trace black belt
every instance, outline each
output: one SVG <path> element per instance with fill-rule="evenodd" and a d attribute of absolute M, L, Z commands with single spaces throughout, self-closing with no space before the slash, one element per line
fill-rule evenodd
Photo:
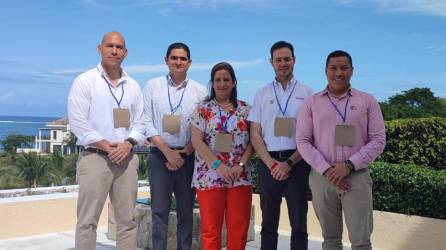
<path fill-rule="evenodd" d="M 88 147 L 90 148 L 84 148 L 84 151 L 92 153 L 94 153 L 104 156 L 108 156 L 108 153 L 106 151 L 96 148 Z"/>
<path fill-rule="evenodd" d="M 275 151 L 268 151 L 271 157 L 277 160 L 281 160 L 282 161 L 288 159 L 296 150 L 294 149 L 290 149 L 292 150 Z"/>

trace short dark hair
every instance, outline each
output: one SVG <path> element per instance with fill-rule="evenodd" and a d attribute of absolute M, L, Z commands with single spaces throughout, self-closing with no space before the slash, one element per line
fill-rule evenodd
<path fill-rule="evenodd" d="M 270 48 L 271 60 L 273 57 L 273 52 L 278 49 L 285 48 L 287 48 L 291 50 L 293 58 L 295 57 L 294 54 L 294 49 L 291 43 L 289 43 L 285 41 L 278 41 L 272 45 L 271 50 Z"/>
<path fill-rule="evenodd" d="M 332 52 L 327 56 L 326 63 L 326 68 L 327 68 L 330 58 L 339 57 L 347 57 L 349 61 L 351 68 L 353 68 L 352 59 L 352 58 L 349 53 L 346 52 L 341 50 L 337 50 Z"/>
<path fill-rule="evenodd" d="M 170 45 L 169 46 L 166 53 L 166 58 L 168 58 L 170 54 L 173 49 L 182 49 L 186 51 L 188 59 L 191 60 L 190 51 L 189 47 L 185 44 L 180 42 L 175 42 L 177 43 L 173 43 Z"/>
<path fill-rule="evenodd" d="M 235 84 L 234 89 L 233 87 L 230 99 L 230 100 L 234 107 L 237 107 L 237 89 L 236 85 L 237 81 L 233 67 L 228 63 L 226 62 L 220 62 L 213 66 L 211 70 L 211 78 L 209 82 L 210 94 L 210 96 L 205 100 L 208 101 L 213 100 L 216 96 L 214 88 L 213 89 L 214 78 L 217 71 L 224 70 L 228 72 L 231 76 L 232 79 Z"/>

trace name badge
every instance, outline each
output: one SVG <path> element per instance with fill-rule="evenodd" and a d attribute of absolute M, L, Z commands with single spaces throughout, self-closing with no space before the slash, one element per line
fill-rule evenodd
<path fill-rule="evenodd" d="M 294 128 L 294 119 L 289 117 L 277 117 L 275 118 L 274 127 L 274 135 L 277 136 L 281 136 L 290 137 L 292 136 L 292 132 Z"/>
<path fill-rule="evenodd" d="M 166 132 L 172 134 L 176 134 L 180 132 L 181 121 L 181 117 L 178 115 L 163 115 L 162 124 L 163 128 L 163 132 Z"/>
<path fill-rule="evenodd" d="M 129 109 L 125 108 L 114 108 L 113 110 L 114 128 L 129 128 L 130 126 L 130 114 Z"/>
<path fill-rule="evenodd" d="M 351 147 L 355 145 L 356 138 L 355 127 L 350 125 L 336 125 L 335 130 L 335 144 L 339 146 L 349 146 Z"/>
<path fill-rule="evenodd" d="M 215 149 L 219 152 L 224 152 L 226 153 L 231 151 L 232 141 L 232 135 L 229 133 L 225 133 L 217 132 L 216 136 L 215 145 Z"/>

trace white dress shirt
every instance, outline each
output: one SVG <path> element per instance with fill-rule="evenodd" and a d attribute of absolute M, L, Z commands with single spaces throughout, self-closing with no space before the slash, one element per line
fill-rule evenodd
<path fill-rule="evenodd" d="M 123 70 L 117 86 L 113 88 L 100 62 L 96 67 L 76 77 L 71 88 L 68 98 L 68 118 L 71 131 L 75 134 L 78 140 L 76 144 L 86 147 L 101 140 L 105 139 L 111 142 L 121 142 L 130 137 L 140 142 L 144 140 L 144 124 L 142 119 L 143 107 L 143 101 L 141 89 L 137 82 L 133 79 Z M 118 108 L 118 104 L 113 95 L 115 96 L 118 101 L 123 97 L 119 107 L 129 109 L 130 115 L 130 128 L 114 128 L 113 109 Z"/>
<path fill-rule="evenodd" d="M 144 102 L 144 119 L 146 126 L 146 136 L 151 137 L 159 135 L 169 147 L 184 147 L 191 139 L 190 119 L 198 104 L 207 96 L 208 92 L 205 86 L 191 79 L 187 78 L 177 87 L 173 82 L 169 76 L 163 76 L 149 80 L 143 90 Z M 163 131 L 162 122 L 163 115 L 172 115 L 180 115 L 181 121 L 180 132 L 176 134 L 171 134 Z M 178 108 L 173 114 L 171 111 L 171 105 Z M 170 95 L 170 104 L 169 102 Z"/>
<path fill-rule="evenodd" d="M 248 117 L 248 121 L 259 123 L 262 131 L 262 137 L 266 145 L 268 151 L 279 151 L 292 149 L 296 149 L 295 133 L 295 129 L 292 130 L 291 137 L 279 136 L 278 137 L 274 135 L 274 123 L 276 117 L 289 117 L 294 119 L 294 124 L 296 124 L 296 119 L 300 105 L 302 104 L 305 98 L 313 94 L 313 90 L 309 87 L 300 83 L 293 77 L 287 85 L 284 91 L 281 84 L 275 80 L 261 88 L 256 94 L 252 108 Z M 285 113 L 283 116 L 278 105 L 277 99 Z M 290 98 L 287 106 L 286 104 L 289 96 Z"/>

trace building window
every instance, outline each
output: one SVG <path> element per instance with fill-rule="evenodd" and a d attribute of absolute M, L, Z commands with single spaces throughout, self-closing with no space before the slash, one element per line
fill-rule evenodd
<path fill-rule="evenodd" d="M 57 131 L 53 131 L 53 140 L 56 140 L 57 138 Z"/>
<path fill-rule="evenodd" d="M 62 151 L 61 145 L 53 145 L 53 153 L 57 152 L 61 153 Z"/>

